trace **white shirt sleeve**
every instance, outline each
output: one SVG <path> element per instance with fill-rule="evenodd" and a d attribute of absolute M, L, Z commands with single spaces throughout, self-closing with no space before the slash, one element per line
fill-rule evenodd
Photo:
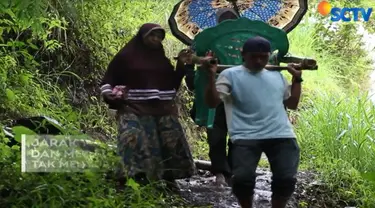
<path fill-rule="evenodd" d="M 216 81 L 216 88 L 219 94 L 221 100 L 225 100 L 226 99 L 231 95 L 232 87 L 230 82 L 228 78 L 222 73 L 220 73 Z"/>
<path fill-rule="evenodd" d="M 284 100 L 283 98 L 284 101 L 288 99 L 291 95 L 291 84 L 289 84 L 289 83 L 285 77 L 286 76 L 284 76 L 281 74 L 282 77 L 284 82 L 284 98 L 283 96 Z"/>

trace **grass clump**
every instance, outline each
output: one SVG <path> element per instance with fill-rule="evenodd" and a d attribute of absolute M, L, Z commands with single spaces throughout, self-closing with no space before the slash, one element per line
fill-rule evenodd
<path fill-rule="evenodd" d="M 375 204 L 375 189 L 373 185 L 375 169 L 375 147 L 374 138 L 375 134 L 373 126 L 375 113 L 374 104 L 370 101 L 366 91 L 364 79 L 368 80 L 370 65 L 367 56 L 359 56 L 354 60 L 345 58 L 345 52 L 339 53 L 333 53 L 329 50 L 321 50 L 322 46 L 319 37 L 311 26 L 302 24 L 289 34 L 291 45 L 291 53 L 299 56 L 316 58 L 319 67 L 318 71 L 310 72 L 304 72 L 303 95 L 299 111 L 290 113 L 298 119 L 295 127 L 299 143 L 301 147 L 301 169 L 319 172 L 319 176 L 325 187 L 319 206 L 336 207 L 346 206 L 371 207 Z M 358 74 L 348 73 L 346 77 L 345 72 L 352 72 L 353 68 L 358 69 Z M 356 48 L 359 53 L 363 53 L 360 48 Z M 309 205 L 313 206 L 315 202 L 311 201 Z M 316 200 L 320 193 L 316 193 Z M 360 79 L 361 83 L 356 83 Z M 351 62 L 345 65 L 347 61 Z"/>
<path fill-rule="evenodd" d="M 336 196 L 331 201 L 340 201 L 344 205 L 349 206 L 372 207 L 375 203 L 375 187 L 371 178 L 374 177 L 375 169 L 375 146 L 374 139 L 375 133 L 373 129 L 374 117 L 375 109 L 372 103 L 368 100 L 367 95 L 358 93 L 348 96 L 346 95 L 340 96 L 330 93 L 323 93 L 308 102 L 311 107 L 301 112 L 298 119 L 299 121 L 296 127 L 302 151 L 302 159 L 303 163 L 308 169 L 317 171 L 321 173 L 322 179 L 329 189 Z"/>

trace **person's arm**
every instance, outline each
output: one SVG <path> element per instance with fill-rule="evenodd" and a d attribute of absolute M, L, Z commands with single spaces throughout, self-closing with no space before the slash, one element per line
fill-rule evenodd
<path fill-rule="evenodd" d="M 219 75 L 216 81 L 215 80 L 216 70 L 215 73 L 214 74 L 211 70 L 207 73 L 208 75 L 208 81 L 205 92 L 205 101 L 207 105 L 211 108 L 215 108 L 223 101 L 228 98 L 231 94 L 231 84 L 227 77 L 227 75 L 223 72 Z"/>
<path fill-rule="evenodd" d="M 190 91 L 194 91 L 195 89 L 194 83 L 195 77 L 195 64 L 200 61 L 196 55 L 196 43 L 193 41 L 192 45 L 189 48 L 192 54 L 192 63 L 188 64 L 186 64 L 186 74 L 185 81 L 187 86 Z"/>
<path fill-rule="evenodd" d="M 292 82 L 291 86 L 287 87 L 289 88 L 288 91 L 290 91 L 290 96 L 284 101 L 284 105 L 288 108 L 292 110 L 297 110 L 299 104 L 301 92 L 301 83 L 299 82 L 292 81 Z M 295 79 L 293 76 L 293 80 Z"/>
<path fill-rule="evenodd" d="M 195 87 L 194 85 L 195 73 L 195 65 L 193 64 L 186 64 L 185 67 L 186 76 L 185 77 L 185 82 L 187 86 L 187 87 L 190 91 L 194 91 Z"/>
<path fill-rule="evenodd" d="M 116 106 L 118 103 L 118 99 L 116 99 L 114 94 L 112 92 L 113 88 L 117 85 L 117 75 L 119 68 L 121 65 L 120 55 L 119 57 L 118 53 L 111 61 L 108 66 L 107 70 L 100 84 L 100 93 L 103 98 L 104 102 L 112 106 Z"/>
<path fill-rule="evenodd" d="M 301 85 L 302 79 L 301 77 L 302 73 L 293 68 L 289 69 L 289 71 L 293 76 L 292 80 L 292 84 L 290 86 L 288 83 L 284 76 L 283 75 L 284 81 L 285 84 L 286 82 L 284 97 L 284 106 L 288 108 L 288 109 L 295 110 L 297 109 L 299 104 L 301 92 Z"/>
<path fill-rule="evenodd" d="M 175 87 L 176 91 L 178 91 L 181 85 L 182 80 L 186 73 L 186 70 L 185 63 L 182 63 L 184 62 L 178 60 L 176 65 L 175 76 Z"/>
<path fill-rule="evenodd" d="M 196 62 L 200 62 L 200 58 L 195 55 L 193 50 L 189 49 L 183 49 L 183 50 L 179 52 L 177 60 L 176 69 L 176 86 L 180 87 L 183 77 L 186 76 L 185 79 L 187 86 L 190 91 L 193 91 L 194 89 L 195 68 L 195 66 Z"/>

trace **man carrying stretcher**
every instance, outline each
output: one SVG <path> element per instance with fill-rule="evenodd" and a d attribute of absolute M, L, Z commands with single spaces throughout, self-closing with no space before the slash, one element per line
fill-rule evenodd
<path fill-rule="evenodd" d="M 273 173 L 271 187 L 273 193 L 272 198 L 272 208 L 284 208 L 294 191 L 296 182 L 296 176 L 299 164 L 300 152 L 296 137 L 284 107 L 295 110 L 299 103 L 301 91 L 302 73 L 294 68 L 293 64 L 288 65 L 287 70 L 293 76 L 291 88 L 283 75 L 278 71 L 270 71 L 265 68 L 271 54 L 271 43 L 264 38 L 257 36 L 247 40 L 242 48 L 243 65 L 232 67 L 221 72 L 216 81 L 217 65 L 206 61 L 202 67 L 208 69 L 208 84 L 205 90 L 205 102 L 209 107 L 214 108 L 224 101 L 227 125 L 232 146 L 231 154 L 232 172 L 232 189 L 242 208 L 251 208 L 252 206 L 256 175 L 256 169 L 262 153 L 265 153 L 269 161 L 272 173 Z"/>

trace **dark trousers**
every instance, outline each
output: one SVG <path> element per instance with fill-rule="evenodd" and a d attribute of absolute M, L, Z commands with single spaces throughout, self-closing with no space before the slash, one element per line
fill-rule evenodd
<path fill-rule="evenodd" d="M 207 138 L 209 146 L 209 157 L 211 161 L 211 172 L 214 174 L 222 173 L 224 176 L 229 177 L 231 176 L 231 159 L 230 161 L 231 153 L 231 142 L 229 141 L 227 142 L 227 134 L 228 132 L 225 112 L 224 103 L 222 103 L 217 106 L 215 116 L 214 124 L 212 129 L 207 129 Z M 194 104 L 191 111 L 191 115 L 194 120 L 195 114 L 195 106 Z M 228 144 L 228 154 L 227 156 L 226 148 Z"/>
<path fill-rule="evenodd" d="M 296 176 L 298 169 L 300 157 L 300 150 L 296 140 L 291 138 L 284 138 L 282 139 L 247 140 L 234 141 L 232 145 L 232 171 L 233 175 L 232 180 L 232 186 L 234 195 L 238 198 L 247 198 L 252 195 L 253 195 L 256 181 L 256 169 L 262 153 L 263 151 L 265 153 L 269 161 L 272 173 L 272 179 L 271 188 L 273 193 L 273 197 L 287 198 L 291 196 L 295 189 L 295 185 L 297 181 Z"/>

